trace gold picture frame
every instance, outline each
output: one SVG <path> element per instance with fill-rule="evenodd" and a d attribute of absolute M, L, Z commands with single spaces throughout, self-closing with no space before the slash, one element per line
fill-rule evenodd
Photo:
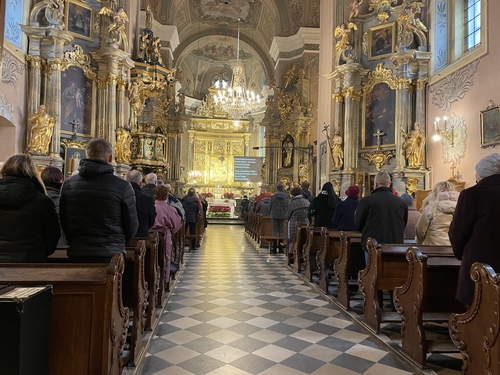
<path fill-rule="evenodd" d="M 492 104 L 490 104 L 486 110 L 480 112 L 481 143 L 481 148 L 492 147 L 500 143 L 500 106 Z"/>
<path fill-rule="evenodd" d="M 64 150 L 64 165 L 63 170 L 64 174 L 64 178 L 70 177 L 74 171 L 78 170 L 79 165 L 79 161 L 86 157 L 86 143 L 79 141 L 66 139 L 61 142 L 61 144 Z"/>
<path fill-rule="evenodd" d="M 373 27 L 368 30 L 368 43 L 367 54 L 368 60 L 375 60 L 385 58 L 391 55 L 395 52 L 396 40 L 396 26 L 395 22 L 391 22 L 379 26 Z"/>
<path fill-rule="evenodd" d="M 87 4 L 74 0 L 67 0 L 66 6 L 65 23 L 66 29 L 69 33 L 78 38 L 90 41 L 93 41 L 94 37 L 94 8 Z"/>

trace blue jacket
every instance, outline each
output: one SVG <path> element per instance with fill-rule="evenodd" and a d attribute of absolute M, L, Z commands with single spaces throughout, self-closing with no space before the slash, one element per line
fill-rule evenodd
<path fill-rule="evenodd" d="M 339 203 L 336 207 L 333 218 L 332 223 L 334 228 L 340 231 L 357 231 L 356 225 L 354 221 L 354 215 L 359 203 L 358 198 L 348 196 L 345 200 Z"/>

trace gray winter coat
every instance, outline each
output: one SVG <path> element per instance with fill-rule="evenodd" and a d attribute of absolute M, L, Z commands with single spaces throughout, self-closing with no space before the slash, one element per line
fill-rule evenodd
<path fill-rule="evenodd" d="M 282 191 L 278 190 L 271 196 L 269 206 L 271 219 L 280 219 L 282 220 L 287 219 L 287 215 L 289 203 L 289 198 L 288 194 Z"/>

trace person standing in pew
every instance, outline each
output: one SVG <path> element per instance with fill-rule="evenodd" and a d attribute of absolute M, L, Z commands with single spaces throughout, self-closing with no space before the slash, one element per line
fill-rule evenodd
<path fill-rule="evenodd" d="M 415 208 L 414 204 L 414 200 L 411 195 L 407 193 L 403 193 L 401 196 L 408 208 L 408 219 L 407 224 L 405 228 L 404 235 L 405 241 L 410 242 L 415 241 L 416 231 L 416 225 L 422 214 Z"/>
<path fill-rule="evenodd" d="M 157 185 L 158 179 L 156 174 L 154 173 L 150 173 L 145 176 L 145 184 L 142 188 L 142 192 L 152 197 L 153 197 L 153 191 L 154 189 Z"/>
<path fill-rule="evenodd" d="M 137 234 L 138 224 L 135 196 L 132 186 L 126 181 L 114 175 L 114 170 L 111 164 L 113 157 L 113 150 L 109 141 L 99 138 L 95 138 L 88 143 L 86 149 L 86 159 L 81 160 L 78 174 L 64 181 L 61 191 L 60 202 L 60 212 L 61 224 L 69 244 L 68 256 L 72 262 L 87 263 L 108 263 L 115 254 L 126 254 L 125 245 Z"/>
<path fill-rule="evenodd" d="M 391 187 L 391 176 L 386 172 L 380 172 L 375 176 L 374 185 L 375 188 L 371 194 L 361 200 L 355 213 L 355 222 L 358 229 L 361 233 L 362 247 L 365 252 L 365 258 L 367 265 L 369 260 L 366 244 L 368 238 L 371 237 L 376 239 L 378 243 L 384 244 L 400 244 L 404 243 L 404 232 L 408 219 L 408 210 L 406 204 L 401 197 L 394 194 Z M 381 309 L 383 305 L 383 295 L 381 290 L 378 296 Z M 392 291 L 391 294 L 391 308 L 395 311 L 392 301 Z"/>
<path fill-rule="evenodd" d="M 331 182 L 326 182 L 323 186 L 321 191 L 318 196 L 314 198 L 309 208 L 309 216 L 314 216 L 314 227 L 318 228 L 323 227 L 332 228 L 332 221 L 336 207 L 341 200 L 335 193 Z"/>
<path fill-rule="evenodd" d="M 195 196 L 195 188 L 188 188 L 188 194 L 181 199 L 182 204 L 185 212 L 185 219 L 186 235 L 189 228 L 189 234 L 193 236 L 197 234 L 196 233 L 196 226 L 197 222 L 198 214 L 200 210 L 200 206 Z M 196 239 L 193 237 L 191 238 L 190 249 L 192 250 L 196 249 Z"/>
<path fill-rule="evenodd" d="M 455 191 L 453 185 L 447 181 L 443 181 L 435 184 L 434 188 L 428 196 L 424 199 L 422 207 L 422 214 L 416 225 L 416 245 L 450 246 L 450 241 L 448 235 L 448 231 L 452 220 L 459 195 L 459 192 Z"/>
<path fill-rule="evenodd" d="M 30 155 L 26 154 L 15 154 L 7 158 L 0 169 L 0 263 L 25 262 L 36 263 L 45 262 L 46 257 L 50 255 L 55 251 L 61 232 L 55 207 L 53 202 L 47 194 L 36 167 Z"/>
<path fill-rule="evenodd" d="M 347 198 L 343 201 L 339 202 L 337 206 L 332 220 L 332 224 L 333 228 L 342 231 L 357 231 L 356 225 L 354 221 L 354 215 L 359 203 L 358 197 L 359 199 L 360 190 L 357 185 L 351 185 L 345 192 Z"/>
<path fill-rule="evenodd" d="M 154 198 L 146 194 L 141 191 L 142 175 L 138 170 L 130 170 L 125 177 L 125 180 L 129 182 L 134 190 L 136 201 L 136 207 L 139 226 L 137 232 L 134 237 L 149 237 L 149 230 L 154 226 L 156 215 L 155 202 Z"/>
<path fill-rule="evenodd" d="M 174 207 L 168 204 L 168 197 L 169 193 L 168 188 L 164 185 L 159 185 L 153 191 L 155 201 L 154 203 L 157 215 L 152 229 L 155 230 L 162 230 L 166 233 L 165 238 L 167 262 L 166 263 L 166 286 L 170 279 L 170 270 L 173 244 L 172 239 L 174 234 L 178 232 L 182 223 L 181 218 Z"/>
<path fill-rule="evenodd" d="M 284 229 L 285 221 L 287 217 L 288 208 L 290 200 L 289 195 L 285 192 L 285 188 L 283 184 L 279 183 L 277 186 L 277 190 L 270 198 L 269 204 L 270 216 L 272 224 L 272 235 L 275 237 L 284 237 Z M 281 250 L 281 242 L 279 245 L 280 252 Z"/>
<path fill-rule="evenodd" d="M 308 199 L 305 198 L 302 194 L 301 188 L 297 187 L 291 190 L 292 198 L 289 205 L 287 215 L 288 223 L 287 232 L 288 253 L 293 253 L 293 246 L 295 241 L 296 235 L 296 231 L 295 224 L 298 223 L 301 225 L 305 225 L 309 224 L 307 212 L 308 208 L 310 204 Z"/>
<path fill-rule="evenodd" d="M 462 191 L 459 196 L 453 219 L 448 232 L 453 251 L 457 259 L 461 260 L 457 290 L 456 299 L 466 305 L 472 305 L 474 291 L 474 283 L 470 276 L 470 269 L 474 262 L 486 263 L 492 267 L 496 273 L 500 272 L 500 252 L 498 248 L 498 237 L 500 218 L 500 157 L 499 153 L 493 153 L 480 160 L 475 167 L 477 184 Z"/>

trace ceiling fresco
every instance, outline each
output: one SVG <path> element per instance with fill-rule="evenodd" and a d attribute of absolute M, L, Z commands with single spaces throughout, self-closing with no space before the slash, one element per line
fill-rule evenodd
<path fill-rule="evenodd" d="M 202 17 L 206 19 L 212 19 L 217 20 L 221 18 L 230 18 L 233 22 L 239 19 L 245 21 L 249 14 L 250 7 L 250 3 L 254 3 L 254 1 L 246 0 L 200 0 L 200 9 L 202 13 Z"/>

